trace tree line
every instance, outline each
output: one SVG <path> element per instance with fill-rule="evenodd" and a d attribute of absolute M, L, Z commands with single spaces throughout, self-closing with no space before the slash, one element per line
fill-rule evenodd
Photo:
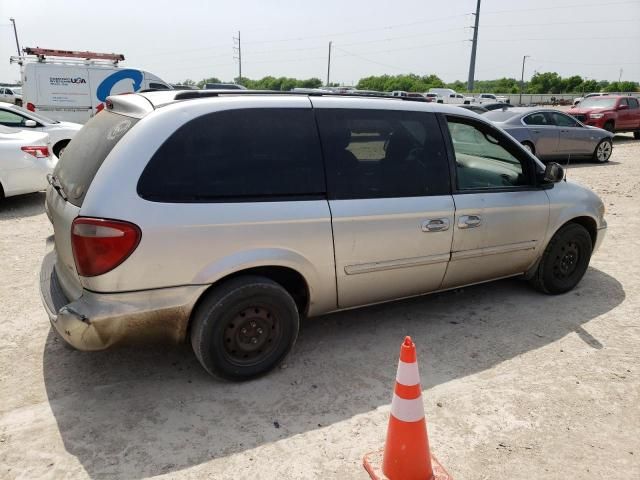
<path fill-rule="evenodd" d="M 555 72 L 543 72 L 534 74 L 530 80 L 524 83 L 523 92 L 533 94 L 549 94 L 603 92 L 635 92 L 640 91 L 640 86 L 638 82 L 631 81 L 611 82 L 604 80 L 587 79 L 577 75 L 563 77 Z M 450 83 L 446 83 L 436 75 L 402 74 L 404 75 L 390 75 L 370 76 L 360 79 L 355 87 L 358 89 L 388 92 L 396 90 L 414 92 L 426 92 L 431 88 L 450 88 L 460 92 L 467 92 L 466 83 L 459 80 Z M 319 78 L 299 79 L 287 77 L 279 77 L 267 76 L 258 80 L 246 78 L 234 79 L 233 83 L 238 83 L 250 89 L 259 89 L 283 91 L 288 91 L 294 88 L 318 88 L 323 86 L 323 82 Z M 496 93 L 510 93 L 514 94 L 520 92 L 520 82 L 514 78 L 502 78 L 491 80 L 475 80 L 473 92 Z M 219 78 L 212 77 L 196 82 L 187 78 L 182 84 L 203 88 L 206 83 L 229 83 L 221 82 Z"/>

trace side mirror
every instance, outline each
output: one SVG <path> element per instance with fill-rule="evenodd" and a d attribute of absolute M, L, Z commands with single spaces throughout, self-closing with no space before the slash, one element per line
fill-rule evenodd
<path fill-rule="evenodd" d="M 37 122 L 33 120 L 29 119 L 28 119 L 24 121 L 24 126 L 28 128 L 33 128 L 37 126 Z"/>
<path fill-rule="evenodd" d="M 617 110 L 625 110 L 629 108 L 630 107 L 626 104 L 622 104 L 617 107 Z"/>
<path fill-rule="evenodd" d="M 563 180 L 565 173 L 564 169 L 560 164 L 553 162 L 549 162 L 546 166 L 543 178 L 545 182 L 553 183 L 557 183 Z"/>

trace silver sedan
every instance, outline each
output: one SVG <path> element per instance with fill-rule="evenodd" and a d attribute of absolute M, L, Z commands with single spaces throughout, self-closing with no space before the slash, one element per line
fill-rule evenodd
<path fill-rule="evenodd" d="M 497 110 L 486 113 L 482 116 L 491 121 L 511 135 L 540 159 L 545 161 L 554 159 L 569 160 L 575 158 L 588 158 L 600 163 L 608 162 L 612 152 L 612 142 L 613 134 L 605 130 L 585 125 L 571 116 L 562 112 L 551 109 L 523 108 L 517 107 L 504 110 Z"/>

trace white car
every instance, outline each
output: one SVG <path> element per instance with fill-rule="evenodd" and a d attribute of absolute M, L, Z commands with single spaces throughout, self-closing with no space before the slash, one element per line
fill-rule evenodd
<path fill-rule="evenodd" d="M 599 96 L 603 96 L 608 95 L 610 94 L 606 92 L 602 92 L 600 93 L 589 93 L 585 95 L 582 97 L 578 97 L 573 100 L 573 106 L 577 105 L 584 100 L 584 99 Z"/>
<path fill-rule="evenodd" d="M 0 126 L 0 198 L 40 191 L 45 189 L 48 184 L 47 175 L 51 173 L 58 160 L 52 155 L 49 135 L 42 132 L 23 130 L 18 130 Z"/>
<path fill-rule="evenodd" d="M 0 86 L 0 102 L 5 102 L 18 105 L 22 105 L 22 87 L 4 87 Z"/>
<path fill-rule="evenodd" d="M 500 95 L 490 94 L 484 93 L 486 94 L 480 94 L 476 97 L 475 102 L 480 104 L 493 103 L 508 103 L 508 98 Z"/>
<path fill-rule="evenodd" d="M 52 153 L 58 158 L 66 146 L 69 142 L 82 127 L 82 125 L 77 123 L 57 121 L 37 113 L 31 112 L 21 107 L 14 105 L 0 103 L 0 125 L 13 128 L 32 130 L 42 132 L 49 134 L 52 147 Z"/>

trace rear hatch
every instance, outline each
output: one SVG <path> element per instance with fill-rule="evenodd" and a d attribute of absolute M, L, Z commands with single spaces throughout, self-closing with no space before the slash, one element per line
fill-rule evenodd
<path fill-rule="evenodd" d="M 53 225 L 57 258 L 55 268 L 61 287 L 68 299 L 75 300 L 82 295 L 82 285 L 76 269 L 71 240 L 71 230 L 74 219 L 80 215 L 84 199 L 96 174 L 113 148 L 140 119 L 130 117 L 105 110 L 95 116 L 86 123 L 66 148 L 64 154 L 58 163 L 51 178 L 46 200 L 46 210 L 49 218 Z"/>

